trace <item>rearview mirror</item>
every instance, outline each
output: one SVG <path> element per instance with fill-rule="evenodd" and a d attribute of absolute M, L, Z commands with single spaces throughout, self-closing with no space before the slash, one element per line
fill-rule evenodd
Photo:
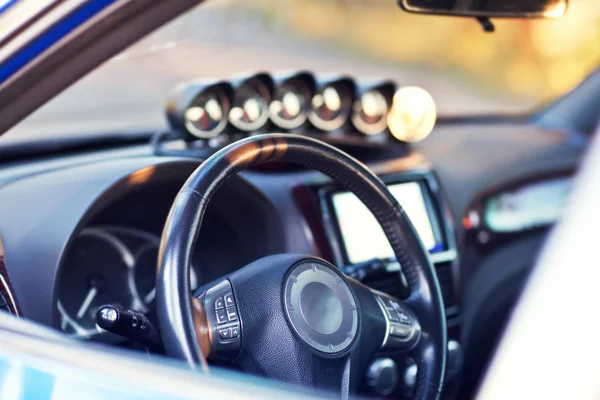
<path fill-rule="evenodd" d="M 405 11 L 417 13 L 461 16 L 497 18 L 497 17 L 508 18 L 555 18 L 563 16 L 566 11 L 568 0 L 398 0 L 399 4 Z"/>

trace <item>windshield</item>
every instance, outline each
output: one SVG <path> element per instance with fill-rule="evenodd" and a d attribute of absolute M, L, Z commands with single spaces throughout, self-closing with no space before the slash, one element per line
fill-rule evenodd
<path fill-rule="evenodd" d="M 399 85 L 422 86 L 434 96 L 440 116 L 522 113 L 567 91 L 584 78 L 597 64 L 600 39 L 600 2 L 593 0 L 571 0 L 566 17 L 556 20 L 495 20 L 496 34 L 484 33 L 476 21 L 469 18 L 422 16 L 402 12 L 393 0 L 264 0 L 258 1 L 222 0 L 204 4 L 175 20 L 101 66 L 41 108 L 0 140 L 0 145 L 25 139 L 41 139 L 78 134 L 92 135 L 154 131 L 168 128 L 163 108 L 167 95 L 176 83 L 199 78 L 227 78 L 243 72 L 298 70 L 344 73 L 357 78 L 379 77 L 394 79 Z"/>

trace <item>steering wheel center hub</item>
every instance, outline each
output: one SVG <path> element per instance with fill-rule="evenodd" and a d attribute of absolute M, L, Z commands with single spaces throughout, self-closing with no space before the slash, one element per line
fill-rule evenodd
<path fill-rule="evenodd" d="M 331 354 L 342 353 L 350 347 L 356 337 L 359 323 L 358 318 L 357 303 L 353 294 L 341 273 L 335 270 L 333 266 L 317 260 L 308 260 L 298 264 L 291 269 L 284 283 L 284 306 L 287 318 L 294 331 L 303 341 L 314 349 L 324 353 Z"/>
<path fill-rule="evenodd" d="M 309 327 L 322 334 L 332 334 L 340 327 L 342 320 L 342 303 L 331 288 L 320 282 L 311 282 L 304 287 L 300 295 L 300 308 L 302 316 Z"/>

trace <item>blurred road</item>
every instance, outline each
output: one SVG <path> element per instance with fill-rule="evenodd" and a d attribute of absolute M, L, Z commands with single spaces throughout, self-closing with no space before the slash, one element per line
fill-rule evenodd
<path fill-rule="evenodd" d="M 516 112 L 530 106 L 527 102 L 498 98 L 479 91 L 467 83 L 440 72 L 390 64 L 325 44 L 310 42 L 290 35 L 284 27 L 262 21 L 259 16 L 234 10 L 233 3 L 217 2 L 203 5 L 159 30 L 131 48 L 103 65 L 43 107 L 5 136 L 0 143 L 43 135 L 64 136 L 72 133 L 121 132 L 160 129 L 166 127 L 163 109 L 164 100 L 174 85 L 192 79 L 212 77 L 226 79 L 238 73 L 260 71 L 274 72 L 293 69 L 304 69 L 316 72 L 345 73 L 355 77 L 377 77 L 394 79 L 401 85 L 422 86 L 431 92 L 441 113 L 445 115 L 494 112 Z"/>

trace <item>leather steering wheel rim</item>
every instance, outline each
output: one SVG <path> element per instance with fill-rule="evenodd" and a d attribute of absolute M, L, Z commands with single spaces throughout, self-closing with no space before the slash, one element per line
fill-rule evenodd
<path fill-rule="evenodd" d="M 438 398 L 442 388 L 446 363 L 447 330 L 442 296 L 436 274 L 428 255 L 404 211 L 382 181 L 360 162 L 343 152 L 320 141 L 302 136 L 289 134 L 270 134 L 250 137 L 227 146 L 202 163 L 186 182 L 176 197 L 163 230 L 159 251 L 156 301 L 161 334 L 167 353 L 171 356 L 187 361 L 190 367 L 206 363 L 199 341 L 198 322 L 189 282 L 191 258 L 203 217 L 209 201 L 220 185 L 243 169 L 256 165 L 276 161 L 283 161 L 298 164 L 321 171 L 354 193 L 373 214 L 382 228 L 401 266 L 411 293 L 406 302 L 418 317 L 422 330 L 420 350 L 415 359 L 418 369 L 414 399 Z"/>

